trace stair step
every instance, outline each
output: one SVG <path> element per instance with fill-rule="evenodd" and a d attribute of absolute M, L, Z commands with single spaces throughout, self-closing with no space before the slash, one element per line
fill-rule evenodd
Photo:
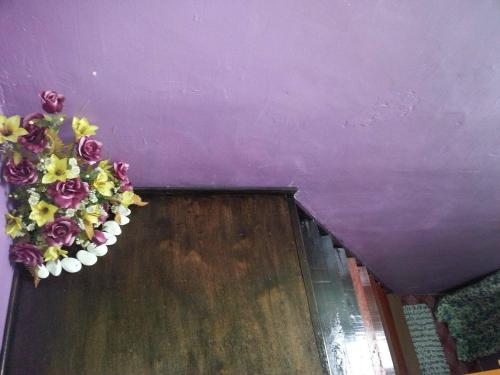
<path fill-rule="evenodd" d="M 331 374 L 353 373 L 359 370 L 355 370 L 364 360 L 370 360 L 369 348 L 366 342 L 366 334 L 348 267 L 348 263 L 345 250 L 335 248 L 330 235 L 321 235 L 315 222 L 310 219 L 302 223 L 303 237 L 309 264 L 314 294 L 325 343 L 325 349 L 328 358 Z"/>
<path fill-rule="evenodd" d="M 332 237 L 319 228 L 317 222 L 311 218 L 302 218 L 301 227 L 312 283 L 314 299 L 323 337 L 324 344 L 331 374 L 360 373 L 379 373 L 394 374 L 394 369 L 382 321 L 382 317 L 379 313 L 376 296 L 373 289 L 371 276 L 365 266 L 358 266 L 356 259 L 347 256 L 346 250 L 341 247 L 336 247 Z"/>
<path fill-rule="evenodd" d="M 307 259 L 311 270 L 319 270 L 321 269 L 326 270 L 325 260 L 323 252 L 319 252 L 313 249 L 318 249 L 322 246 L 320 245 L 321 237 L 317 224 L 312 220 L 307 220 L 301 224 L 304 243 L 306 250 Z"/>

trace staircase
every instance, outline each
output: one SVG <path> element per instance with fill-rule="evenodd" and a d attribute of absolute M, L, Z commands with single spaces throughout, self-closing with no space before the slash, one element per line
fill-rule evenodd
<path fill-rule="evenodd" d="M 387 338 L 392 335 L 391 318 L 384 309 L 385 293 L 366 268 L 360 264 L 349 252 L 344 249 L 339 241 L 328 232 L 304 210 L 299 207 L 298 212 L 305 256 L 307 263 L 303 271 L 306 282 L 310 281 L 310 304 L 311 314 L 317 325 L 316 329 L 322 353 L 328 366 L 325 372 L 332 374 L 404 374 L 404 363 L 399 363 L 398 345 Z M 400 370 L 396 371 L 399 364 Z"/>

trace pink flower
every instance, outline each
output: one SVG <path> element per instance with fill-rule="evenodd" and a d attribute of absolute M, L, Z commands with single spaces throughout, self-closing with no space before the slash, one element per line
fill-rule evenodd
<path fill-rule="evenodd" d="M 40 93 L 39 95 L 41 99 L 42 104 L 42 108 L 48 113 L 56 113 L 61 112 L 63 108 L 63 104 L 65 99 L 63 95 L 59 94 L 56 91 L 48 90 Z"/>
<path fill-rule="evenodd" d="M 12 262 L 21 263 L 28 267 L 34 267 L 43 264 L 43 258 L 41 253 L 39 249 L 34 245 L 27 243 L 17 243 L 10 246 L 9 257 Z"/>
<path fill-rule="evenodd" d="M 127 174 L 129 168 L 129 164 L 124 162 L 115 162 L 113 165 L 114 172 L 115 176 L 119 179 L 121 183 L 120 186 L 121 191 L 132 190 L 132 185 Z"/>
<path fill-rule="evenodd" d="M 38 175 L 35 167 L 32 162 L 25 158 L 23 158 L 17 165 L 12 158 L 5 165 L 3 171 L 3 176 L 5 180 L 9 183 L 17 185 L 22 185 L 31 184 L 35 183 L 38 179 Z"/>
<path fill-rule="evenodd" d="M 33 113 L 23 118 L 22 127 L 28 131 L 28 134 L 23 136 L 19 137 L 18 142 L 26 148 L 34 153 L 39 153 L 43 151 L 46 147 L 48 142 L 46 135 L 47 128 L 39 126 L 34 123 L 35 120 L 43 118 L 43 115 L 39 113 Z"/>
<path fill-rule="evenodd" d="M 109 215 L 106 211 L 104 214 L 100 215 L 98 219 L 100 223 L 102 223 L 106 222 L 109 216 Z"/>
<path fill-rule="evenodd" d="M 105 236 L 104 232 L 98 230 L 94 230 L 94 237 L 92 238 L 92 242 L 96 244 L 98 246 L 105 244 L 107 242 L 107 238 Z"/>
<path fill-rule="evenodd" d="M 76 235 L 81 231 L 80 229 L 74 220 L 68 217 L 59 216 L 55 220 L 44 225 L 43 230 L 44 237 L 47 243 L 52 246 L 63 246 L 61 245 L 71 246 L 73 243 Z"/>
<path fill-rule="evenodd" d="M 109 204 L 106 202 L 105 201 L 102 205 L 102 208 L 104 212 L 102 215 L 100 215 L 98 219 L 100 223 L 102 223 L 106 222 L 109 216 L 109 212 L 108 214 L 109 208 Z"/>
<path fill-rule="evenodd" d="M 77 155 L 89 164 L 94 164 L 101 159 L 102 143 L 92 138 L 87 136 L 82 136 L 76 145 Z"/>
<path fill-rule="evenodd" d="M 127 173 L 129 168 L 129 164 L 124 162 L 115 162 L 114 164 L 113 162 L 113 167 L 115 174 L 116 177 L 121 180 L 127 179 Z"/>
<path fill-rule="evenodd" d="M 87 197 L 89 191 L 89 187 L 87 182 L 82 182 L 80 178 L 78 177 L 73 179 L 69 179 L 65 181 L 59 181 L 55 182 L 49 186 L 47 192 L 58 206 L 62 208 L 76 208 L 83 199 Z"/>

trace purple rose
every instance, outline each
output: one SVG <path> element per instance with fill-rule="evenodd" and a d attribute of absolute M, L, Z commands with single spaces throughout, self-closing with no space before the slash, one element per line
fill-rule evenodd
<path fill-rule="evenodd" d="M 54 219 L 55 220 L 44 225 L 43 230 L 44 237 L 47 243 L 52 246 L 61 246 L 63 245 L 70 246 L 73 244 L 75 237 L 81 230 L 73 219 L 66 217 L 61 216 Z"/>
<path fill-rule="evenodd" d="M 129 191 L 133 189 L 131 181 L 127 178 L 127 179 L 121 181 L 120 184 L 120 191 Z"/>
<path fill-rule="evenodd" d="M 28 134 L 23 136 L 19 137 L 18 142 L 26 148 L 34 153 L 39 153 L 43 151 L 46 147 L 48 142 L 46 135 L 47 128 L 39 126 L 35 124 L 35 120 L 42 119 L 43 115 L 39 113 L 33 113 L 23 118 L 22 127 L 28 131 Z"/>
<path fill-rule="evenodd" d="M 22 185 L 31 184 L 35 183 L 38 179 L 38 175 L 35 167 L 32 162 L 25 158 L 23 158 L 17 165 L 12 158 L 5 165 L 3 171 L 3 176 L 5 180 L 9 183 L 17 185 Z"/>
<path fill-rule="evenodd" d="M 69 179 L 65 181 L 59 181 L 55 182 L 49 186 L 47 192 L 58 206 L 62 208 L 76 208 L 83 199 L 87 197 L 89 190 L 88 183 L 82 182 L 80 178 L 78 177 L 73 179 Z"/>
<path fill-rule="evenodd" d="M 12 262 L 21 263 L 28 267 L 34 267 L 43 264 L 43 258 L 41 253 L 39 249 L 34 245 L 27 243 L 17 243 L 12 245 L 11 244 L 9 257 Z"/>
<path fill-rule="evenodd" d="M 63 104 L 65 99 L 63 95 L 59 94 L 56 92 L 51 90 L 47 90 L 40 93 L 39 95 L 41 99 L 42 104 L 42 108 L 48 113 L 56 113 L 61 112 L 63 108 Z"/>
<path fill-rule="evenodd" d="M 76 145 L 77 155 L 84 160 L 89 164 L 94 164 L 101 159 L 102 143 L 97 141 L 93 138 L 86 136 L 82 136 Z"/>
<path fill-rule="evenodd" d="M 105 236 L 104 232 L 98 230 L 94 230 L 94 237 L 92 238 L 92 242 L 98 246 L 105 244 L 107 242 L 107 238 Z"/>
<path fill-rule="evenodd" d="M 119 180 L 123 180 L 128 178 L 127 173 L 129 168 L 129 164 L 124 162 L 115 162 L 114 164 L 113 162 L 113 167 L 115 174 L 115 175 Z"/>
<path fill-rule="evenodd" d="M 116 177 L 120 180 L 120 187 L 121 191 L 133 190 L 132 189 L 132 185 L 127 174 L 129 168 L 129 164 L 124 162 L 115 162 L 113 165 L 114 173 Z"/>

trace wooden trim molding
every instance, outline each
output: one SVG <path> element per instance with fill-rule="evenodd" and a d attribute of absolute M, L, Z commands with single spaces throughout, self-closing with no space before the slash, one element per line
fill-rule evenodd
<path fill-rule="evenodd" d="M 139 192 L 143 191 L 144 192 L 171 195 L 191 193 L 194 194 L 278 194 L 293 195 L 299 190 L 295 187 L 241 187 L 208 186 L 178 187 L 172 186 L 174 187 L 144 187 L 134 188 L 135 191 Z"/>

